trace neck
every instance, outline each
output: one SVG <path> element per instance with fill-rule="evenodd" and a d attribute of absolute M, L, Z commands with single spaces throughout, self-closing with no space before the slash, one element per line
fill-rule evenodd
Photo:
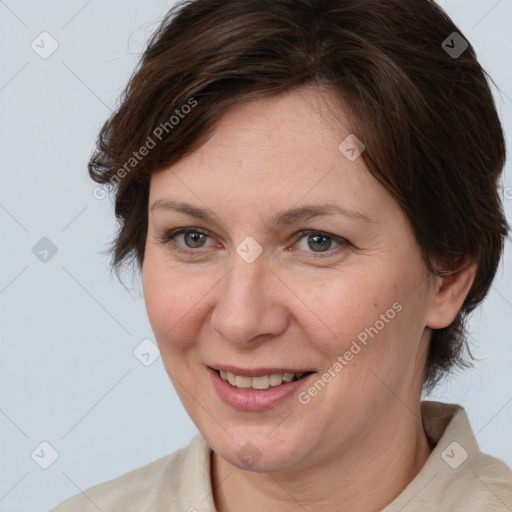
<path fill-rule="evenodd" d="M 283 512 L 296 512 L 301 507 L 321 512 L 335 510 L 368 512 L 382 509 L 398 496 L 420 471 L 432 451 L 423 428 L 418 404 L 416 415 L 407 413 L 404 418 L 403 410 L 392 411 L 385 423 L 375 425 L 371 432 L 340 453 L 335 453 L 315 465 L 305 469 L 271 473 L 260 473 L 241 470 L 214 454 L 212 460 L 211 476 L 214 500 L 217 512 L 233 512 L 240 510 L 247 512 L 260 512 L 264 510 L 279 510 Z M 400 412 L 403 419 L 399 424 L 396 420 Z"/>

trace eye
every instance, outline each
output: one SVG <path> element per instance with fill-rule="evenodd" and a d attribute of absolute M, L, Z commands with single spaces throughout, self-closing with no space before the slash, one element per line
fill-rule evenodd
<path fill-rule="evenodd" d="M 160 243 L 167 244 L 172 244 L 174 249 L 179 252 L 184 252 L 188 253 L 197 249 L 203 248 L 206 240 L 209 236 L 207 232 L 199 228 L 180 228 L 168 231 L 162 235 L 158 235 L 157 238 Z M 178 243 L 177 238 L 181 235 L 183 235 L 183 243 Z"/>
<path fill-rule="evenodd" d="M 323 253 L 330 253 L 337 252 L 336 249 L 330 250 L 334 242 L 338 247 L 338 249 L 350 245 L 350 242 L 340 237 L 319 231 L 307 230 L 299 233 L 300 236 L 299 241 L 299 246 L 303 239 L 306 243 L 304 251 L 322 254 Z"/>
<path fill-rule="evenodd" d="M 179 228 L 165 232 L 163 235 L 158 235 L 157 238 L 160 243 L 167 244 L 172 244 L 172 249 L 178 252 L 190 254 L 194 252 L 200 252 L 197 250 L 207 247 L 206 242 L 209 237 L 209 233 L 199 228 L 190 227 L 186 228 Z M 310 230 L 306 230 L 298 233 L 300 235 L 298 245 L 304 240 L 307 242 L 305 246 L 299 249 L 306 252 L 313 253 L 315 258 L 326 257 L 315 254 L 321 254 L 328 253 L 326 256 L 330 256 L 331 254 L 344 247 L 351 245 L 346 239 L 320 231 Z M 179 242 L 179 236 L 183 236 L 182 242 Z M 333 243 L 338 246 L 331 250 Z"/>

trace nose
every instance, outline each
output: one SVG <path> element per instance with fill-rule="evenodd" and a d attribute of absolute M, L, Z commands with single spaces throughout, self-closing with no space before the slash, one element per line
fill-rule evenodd
<path fill-rule="evenodd" d="M 223 339 L 229 343 L 244 348 L 254 347 L 255 343 L 261 343 L 279 335 L 287 328 L 288 317 L 283 299 L 284 287 L 269 266 L 263 252 L 255 261 L 249 263 L 235 252 L 231 269 L 216 287 L 217 291 L 216 303 L 210 319 L 212 329 Z"/>

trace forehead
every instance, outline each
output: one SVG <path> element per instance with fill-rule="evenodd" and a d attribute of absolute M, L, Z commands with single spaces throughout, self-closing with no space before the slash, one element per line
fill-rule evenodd
<path fill-rule="evenodd" d="M 207 142 L 172 166 L 151 176 L 150 205 L 168 199 L 180 199 L 196 205 L 211 205 L 213 210 L 233 206 L 233 215 L 239 215 L 244 208 L 265 209 L 269 214 L 286 206 L 314 203 L 339 202 L 346 208 L 377 209 L 390 199 L 387 193 L 369 172 L 362 157 L 350 161 L 338 146 L 352 134 L 341 106 L 330 93 L 312 88 L 304 89 L 248 102 L 231 109 L 217 122 L 212 135 Z"/>

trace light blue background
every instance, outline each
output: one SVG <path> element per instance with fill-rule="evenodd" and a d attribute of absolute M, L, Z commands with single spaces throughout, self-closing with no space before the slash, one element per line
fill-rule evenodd
<path fill-rule="evenodd" d="M 132 352 L 144 339 L 153 337 L 137 281 L 128 291 L 109 274 L 108 258 L 102 254 L 116 227 L 109 198 L 97 199 L 85 168 L 99 129 L 113 108 L 148 38 L 172 3 L 155 0 L 40 2 L 0 1 L 0 42 L 3 49 L 0 73 L 1 151 L 0 219 L 2 242 L 0 276 L 1 353 L 0 358 L 0 512 L 41 512 L 96 483 L 112 478 L 185 446 L 197 431 L 181 405 L 159 359 L 146 368 Z M 512 308 L 511 241 L 507 241 L 506 254 L 492 289 L 483 307 L 471 319 L 474 352 L 481 360 L 474 370 L 447 380 L 430 398 L 464 405 L 482 450 L 505 460 L 512 467 L 512 346 L 510 339 Z M 475 48 L 481 63 L 494 79 L 503 93 L 495 96 L 509 141 L 512 130 L 512 31 L 512 0 L 443 0 L 441 4 Z M 58 50 L 45 60 L 31 49 L 31 42 L 44 30 L 59 42 Z M 30 454 L 45 440 L 58 451 L 58 459 L 45 471 L 35 463 Z M 57 254 L 45 264 L 35 257 L 31 248 L 45 235 L 59 248 Z M 509 164 L 505 180 L 507 217 L 512 209 L 512 178 Z"/>

